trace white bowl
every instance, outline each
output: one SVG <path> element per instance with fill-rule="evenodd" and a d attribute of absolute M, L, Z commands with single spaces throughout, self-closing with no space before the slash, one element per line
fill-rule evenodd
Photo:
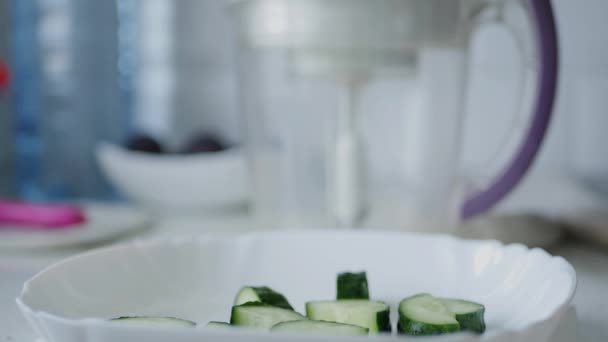
<path fill-rule="evenodd" d="M 231 149 L 217 153 L 184 155 L 159 155 L 130 151 L 118 146 L 105 143 L 99 146 L 97 150 L 97 158 L 103 172 L 114 186 L 132 200 L 147 207 L 163 209 L 218 209 L 237 206 L 245 203 L 247 196 L 247 184 L 246 159 L 241 149 Z"/>
<path fill-rule="evenodd" d="M 421 292 L 473 300 L 486 305 L 487 332 L 480 336 L 460 334 L 434 337 L 430 339 L 469 341 L 546 341 L 556 327 L 575 291 L 576 279 L 574 270 L 563 258 L 551 256 L 539 248 L 530 250 L 521 245 L 504 245 L 494 241 L 467 241 L 447 236 L 380 232 L 309 231 L 253 233 L 244 235 L 218 234 L 161 241 L 138 242 L 106 248 L 74 257 L 46 269 L 25 283 L 18 304 L 31 326 L 48 341 L 75 342 L 140 342 L 260 341 L 285 341 L 286 335 L 239 329 L 212 331 L 205 329 L 206 322 L 213 320 L 228 321 L 233 298 L 239 287 L 246 284 L 270 286 L 284 293 L 298 311 L 302 311 L 306 300 L 335 298 L 335 276 L 341 270 L 367 270 L 372 298 L 385 301 L 391 305 L 393 327 L 396 321 L 394 311 L 400 299 Z M 116 325 L 105 319 L 125 315 L 158 315 L 179 317 L 195 321 L 200 325 L 194 329 Z M 334 341 L 340 338 L 321 336 L 289 336 L 293 341 Z M 401 336 L 365 337 L 372 341 L 403 341 Z"/>

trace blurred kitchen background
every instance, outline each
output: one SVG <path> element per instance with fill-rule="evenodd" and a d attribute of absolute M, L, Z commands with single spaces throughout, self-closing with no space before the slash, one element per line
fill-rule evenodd
<path fill-rule="evenodd" d="M 371 203 L 385 205 L 384 211 L 371 207 L 369 226 L 394 229 L 410 218 L 402 209 L 407 166 L 422 181 L 409 188 L 415 200 L 429 207 L 431 220 L 445 214 L 451 223 L 458 223 L 464 192 L 483 186 L 504 167 L 528 125 L 527 111 L 534 87 L 529 81 L 518 49 L 530 42 L 516 40 L 508 29 L 496 22 L 481 26 L 472 39 L 462 150 L 451 147 L 443 133 L 432 134 L 434 128 L 459 130 L 460 116 L 454 115 L 452 122 L 439 115 L 421 123 L 419 150 L 405 167 L 403 109 L 417 93 L 406 91 L 398 73 L 364 87 L 321 79 L 292 81 L 301 75 L 283 65 L 293 55 L 243 53 L 238 47 L 235 30 L 226 6 L 239 0 L 0 0 L 0 267 L 0 315 L 5 326 L 0 333 L 1 340 L 34 341 L 34 335 L 19 318 L 14 300 L 23 281 L 44 267 L 78 251 L 131 237 L 171 237 L 221 231 L 243 232 L 253 230 L 252 215 L 261 228 L 333 227 L 337 222 L 315 219 L 315 215 L 333 210 L 356 223 L 367 199 L 388 189 L 398 196 Z M 553 118 L 538 157 L 520 185 L 487 214 L 459 226 L 458 234 L 476 238 L 492 238 L 542 247 L 574 264 L 579 280 L 575 304 L 582 331 L 602 342 L 608 340 L 606 292 L 608 252 L 608 37 L 608 0 L 553 0 L 559 36 L 559 80 Z M 357 92 L 364 93 L 362 121 L 366 156 L 346 153 L 336 159 L 339 144 L 326 137 L 328 117 L 341 105 L 345 112 L 358 110 Z M 81 202 L 87 222 L 58 228 L 14 224 L 15 212 L 18 220 L 45 218 L 36 207 L 12 211 L 15 199 L 31 202 Z M 465 75 L 464 68 L 454 68 L 444 76 L 425 65 L 435 86 L 450 88 L 459 82 L 442 83 Z M 454 111 L 450 101 L 459 102 L 461 92 L 455 86 L 435 102 L 443 111 Z M 408 18 L 421 26 L 399 34 L 416 34 L 451 22 Z M 456 6 L 485 0 L 419 0 L 417 4 L 442 3 L 448 12 Z M 342 196 L 325 196 L 333 174 L 350 181 L 334 186 Z M 368 186 L 354 156 L 365 159 L 374 180 Z M 363 11 L 362 17 L 393 33 L 400 28 L 382 26 L 374 11 Z M 283 31 L 290 21 L 267 21 L 269 33 Z M 332 158 L 348 166 L 339 172 L 326 172 Z M 263 44 L 263 31 L 250 34 L 250 45 Z M 439 154 L 423 144 L 437 140 L 442 143 Z M 409 229 L 432 230 L 430 226 L 414 220 Z M 344 3 L 361 1 L 306 0 L 316 4 Z M 2 90 L 4 64 L 9 72 L 9 85 Z M 340 69 L 349 54 L 337 54 Z M 293 22 L 308 28 L 306 18 Z M 279 6 L 274 16 L 286 19 Z M 400 2 L 368 0 L 367 4 Z M 250 141 L 263 142 L 263 146 L 249 146 Z"/>
<path fill-rule="evenodd" d="M 91 199 L 117 201 L 125 197 L 110 184 L 98 165 L 96 150 L 101 142 L 124 144 L 136 134 L 146 134 L 161 142 L 168 149 L 177 150 L 200 134 L 217 138 L 226 146 L 237 146 L 244 141 L 243 113 L 239 113 L 234 39 L 225 0 L 129 0 L 107 1 L 53 0 L 0 0 L 0 57 L 9 66 L 11 78 L 9 89 L 0 95 L 0 196 L 39 201 Z M 583 3 L 569 0 L 554 0 L 560 45 L 560 78 L 554 118 L 539 158 L 524 183 L 497 208 L 499 213 L 526 213 L 553 218 L 567 212 L 571 217 L 590 212 L 601 217 L 608 195 L 608 114 L 608 45 L 603 34 L 608 31 L 608 1 L 587 0 Z M 475 35 L 471 60 L 471 87 L 468 93 L 463 162 L 465 171 L 483 178 L 504 165 L 504 158 L 495 161 L 494 155 L 508 155 L 503 146 L 513 127 L 519 127 L 516 118 L 521 90 L 517 43 L 505 28 L 498 25 L 488 25 Z M 378 133 L 370 150 L 371 159 L 381 162 L 394 143 L 394 137 L 381 134 L 392 127 L 393 119 L 389 113 L 378 112 L 376 118 L 365 122 L 369 131 Z"/>
<path fill-rule="evenodd" d="M 136 132 L 144 132 L 171 145 L 179 143 L 198 129 L 214 132 L 229 140 L 238 140 L 238 133 L 232 61 L 227 21 L 223 13 L 221 1 L 102 1 L 2 1 L 2 58 L 9 61 L 12 77 L 10 93 L 5 95 L 2 119 L 2 193 L 29 199 L 111 198 L 114 194 L 101 175 L 94 158 L 94 146 L 101 141 L 121 143 Z"/>

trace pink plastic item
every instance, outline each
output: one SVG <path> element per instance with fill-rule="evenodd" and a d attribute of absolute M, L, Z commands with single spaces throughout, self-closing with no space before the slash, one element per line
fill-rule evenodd
<path fill-rule="evenodd" d="M 2 224 L 8 224 L 12 226 L 19 226 L 19 228 L 38 229 L 61 229 L 85 222 L 86 218 L 83 210 L 77 206 L 67 205 L 39 204 L 0 200 L 0 229 L 2 229 Z"/>

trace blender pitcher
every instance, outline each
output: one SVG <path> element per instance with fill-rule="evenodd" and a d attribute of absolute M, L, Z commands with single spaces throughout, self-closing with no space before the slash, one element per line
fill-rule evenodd
<path fill-rule="evenodd" d="M 557 38 L 550 0 L 236 0 L 231 5 L 237 28 L 241 104 L 246 121 L 247 144 L 251 160 L 254 215 L 259 225 L 281 227 L 339 226 L 376 227 L 406 230 L 449 232 L 459 220 L 481 213 L 494 205 L 517 184 L 535 157 L 550 119 L 557 82 Z M 524 137 L 517 151 L 503 171 L 487 183 L 472 190 L 460 167 L 461 140 L 466 89 L 468 56 L 473 32 L 487 23 L 505 24 L 518 43 L 523 61 L 537 76 L 531 115 L 525 132 L 512 132 Z"/>

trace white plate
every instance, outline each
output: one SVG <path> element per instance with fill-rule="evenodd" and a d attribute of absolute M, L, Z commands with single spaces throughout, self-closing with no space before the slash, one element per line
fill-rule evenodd
<path fill-rule="evenodd" d="M 0 249 L 26 249 L 63 247 L 108 241 L 145 227 L 150 224 L 150 217 L 141 210 L 120 205 L 96 203 L 82 203 L 88 220 L 83 224 L 59 230 L 32 229 L 0 227 Z"/>
<path fill-rule="evenodd" d="M 241 341 L 285 341 L 285 335 L 237 329 L 230 331 L 208 331 L 203 326 L 210 320 L 228 320 L 234 294 L 244 284 L 271 286 L 284 293 L 297 310 L 302 311 L 304 301 L 316 299 L 330 299 L 335 297 L 335 276 L 340 270 L 367 270 L 372 298 L 388 302 L 394 310 L 400 299 L 421 292 L 429 292 L 435 295 L 468 299 L 483 303 L 486 307 L 487 332 L 480 337 L 464 335 L 451 335 L 432 339 L 472 341 L 546 341 L 555 329 L 574 293 L 576 282 L 575 271 L 564 259 L 552 256 L 539 249 L 530 250 L 521 245 L 506 246 L 494 241 L 466 241 L 446 236 L 401 233 L 312 231 L 259 233 L 241 235 L 215 234 L 192 238 L 130 243 L 103 249 L 68 259 L 43 271 L 25 284 L 18 304 L 33 328 L 50 341 L 73 342 L 116 341 L 150 342 Z M 157 315 L 174 316 L 196 321 L 200 327 L 189 329 L 123 326 L 110 323 L 104 319 L 124 315 Z M 323 341 L 340 340 L 332 337 L 290 336 L 292 341 Z M 372 341 L 402 340 L 402 337 L 368 337 Z"/>
<path fill-rule="evenodd" d="M 580 332 L 579 322 L 574 308 L 570 307 L 564 316 L 564 317 L 559 323 L 557 328 L 553 334 L 550 340 L 552 342 L 588 342 L 592 341 L 582 334 Z M 33 342 L 48 342 L 44 339 L 40 338 Z"/>

